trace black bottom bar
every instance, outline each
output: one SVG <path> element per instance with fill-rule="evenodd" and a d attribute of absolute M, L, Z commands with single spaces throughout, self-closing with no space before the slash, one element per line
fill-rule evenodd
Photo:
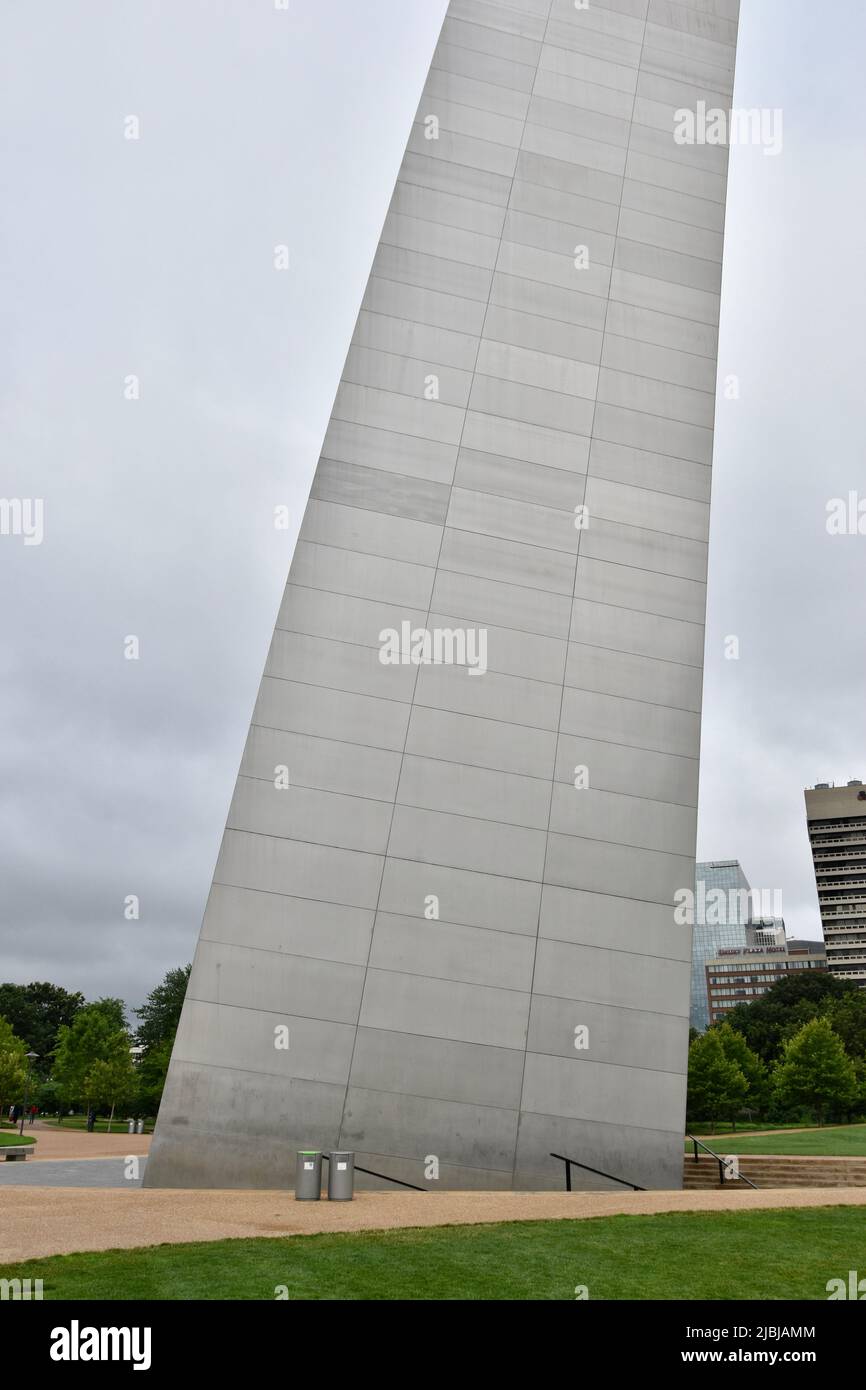
<path fill-rule="evenodd" d="M 311 1318 L 326 1329 L 334 1314 L 326 1306 L 307 1303 L 303 1308 L 277 1299 L 272 1302 L 240 1302 L 225 1305 L 216 1325 L 213 1306 L 206 1302 L 20 1302 L 4 1305 L 10 1346 L 25 1348 L 26 1377 L 62 1381 L 77 1369 L 92 1373 L 101 1363 L 114 1374 L 140 1366 L 142 1375 L 195 1368 L 198 1385 L 208 1373 L 265 1374 L 270 1366 L 297 1366 L 297 1352 L 313 1348 Z M 778 1370 L 793 1365 L 810 1367 L 824 1378 L 850 1361 L 852 1335 L 862 1332 L 863 1313 L 831 1302 L 593 1302 L 578 1295 L 565 1313 L 546 1310 L 555 1330 L 581 1341 L 597 1372 L 600 1364 L 609 1373 L 668 1371 L 678 1367 L 700 1371 L 704 1366 L 757 1367 Z M 429 1356 L 452 1356 L 453 1348 L 437 1352 L 434 1338 L 425 1349 L 425 1369 L 430 1370 Z M 496 1318 L 495 1305 L 484 1315 L 473 1301 L 473 1322 Z M 382 1328 L 394 1325 L 382 1309 Z M 487 1347 L 496 1359 L 495 1342 Z M 513 1310 L 507 1326 L 513 1329 Z"/>

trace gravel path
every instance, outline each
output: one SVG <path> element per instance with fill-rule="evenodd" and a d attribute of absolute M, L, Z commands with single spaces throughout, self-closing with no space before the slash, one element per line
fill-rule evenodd
<path fill-rule="evenodd" d="M 11 1262 L 59 1253 L 247 1237 L 280 1237 L 328 1232 L 528 1220 L 575 1218 L 674 1211 L 714 1211 L 866 1204 L 865 1188 L 779 1189 L 762 1191 L 610 1193 L 525 1192 L 361 1193 L 350 1203 L 295 1203 L 287 1193 L 270 1191 L 108 1190 L 11 1186 L 0 1191 L 0 1261 Z"/>

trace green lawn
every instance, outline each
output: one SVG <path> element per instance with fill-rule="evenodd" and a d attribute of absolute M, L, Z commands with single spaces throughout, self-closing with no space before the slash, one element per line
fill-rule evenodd
<path fill-rule="evenodd" d="M 4 1130 L 0 1131 L 0 1148 L 15 1146 L 34 1144 L 36 1140 L 35 1136 L 28 1136 L 28 1126 L 25 1125 L 25 1132 L 23 1137 L 16 1132 L 14 1133 Z"/>
<path fill-rule="evenodd" d="M 82 1115 L 65 1116 L 61 1125 L 55 1117 L 42 1117 L 42 1122 L 63 1130 L 69 1130 L 86 1131 L 86 1117 Z M 128 1117 L 116 1117 L 111 1124 L 111 1134 L 127 1133 Z M 98 1118 L 95 1123 L 94 1132 L 102 1134 L 109 1132 L 107 1118 Z M 153 1129 L 153 1120 L 145 1120 L 144 1133 L 151 1133 Z"/>
<path fill-rule="evenodd" d="M 747 1133 L 751 1131 L 785 1131 L 811 1126 L 815 1123 L 807 1118 L 797 1122 L 783 1123 L 785 1124 L 759 1121 L 737 1121 L 736 1134 Z M 689 1130 L 700 1138 L 710 1139 L 731 1133 L 730 1122 L 719 1122 L 715 1136 L 701 1124 L 687 1126 Z"/>
<path fill-rule="evenodd" d="M 272 1300 L 278 1286 L 286 1286 L 292 1300 L 574 1300 L 577 1286 L 587 1286 L 590 1299 L 825 1300 L 827 1281 L 866 1267 L 864 1208 L 840 1206 L 818 1209 L 622 1216 L 586 1220 L 512 1223 L 286 1238 L 235 1240 L 61 1256 L 0 1268 L 0 1278 L 42 1278 L 45 1299 L 168 1300 Z"/>
<path fill-rule="evenodd" d="M 793 1133 L 778 1132 L 762 1136 L 731 1134 L 705 1137 L 703 1142 L 720 1154 L 806 1155 L 866 1157 L 866 1123 L 848 1126 L 839 1126 Z M 686 1152 L 693 1155 L 693 1147 L 690 1141 L 686 1141 Z"/>

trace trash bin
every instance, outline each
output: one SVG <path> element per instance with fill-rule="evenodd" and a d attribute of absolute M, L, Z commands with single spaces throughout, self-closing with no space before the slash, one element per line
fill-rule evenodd
<path fill-rule="evenodd" d="M 136 1124 L 136 1128 L 135 1132 L 138 1134 L 143 1134 L 144 1130 L 144 1119 L 139 1119 Z"/>
<path fill-rule="evenodd" d="M 135 1119 L 129 1119 L 128 1124 L 128 1134 L 135 1134 Z"/>
<path fill-rule="evenodd" d="M 322 1155 L 320 1151 L 298 1151 L 296 1158 L 295 1201 L 311 1201 L 320 1200 L 322 1181 Z"/>
<path fill-rule="evenodd" d="M 332 1151 L 329 1155 L 328 1190 L 328 1200 L 348 1201 L 353 1199 L 354 1174 L 354 1152 L 346 1151 Z"/>

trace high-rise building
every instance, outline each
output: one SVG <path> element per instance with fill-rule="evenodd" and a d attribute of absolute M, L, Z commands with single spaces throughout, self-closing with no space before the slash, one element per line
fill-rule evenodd
<path fill-rule="evenodd" d="M 692 954 L 690 1024 L 700 1031 L 705 1031 L 711 1022 L 707 989 L 707 964 L 723 950 L 742 950 L 747 946 L 747 924 L 752 919 L 751 887 L 738 860 L 705 862 L 697 864 L 695 876 L 695 913 Z M 720 901 L 708 895 L 724 894 Z M 711 912 L 706 911 L 709 897 Z"/>
<path fill-rule="evenodd" d="M 829 972 L 840 977 L 866 986 L 866 789 L 860 780 L 852 780 L 845 787 L 822 783 L 805 790 L 807 824 L 814 864 L 820 912 Z"/>
<path fill-rule="evenodd" d="M 578 7 L 570 0 L 452 0 L 429 71 L 334 405 L 259 693 L 202 928 L 146 1177 L 148 1185 L 290 1186 L 296 1149 L 343 1146 L 374 1171 L 428 1187 L 547 1187 L 563 1182 L 553 1151 L 649 1188 L 681 1186 L 691 933 L 673 919 L 674 894 L 694 881 L 708 521 L 728 149 L 690 137 L 678 113 L 727 109 L 732 97 L 739 0 L 629 0 Z"/>
<path fill-rule="evenodd" d="M 710 1023 L 723 1022 L 728 1012 L 738 1004 L 751 1003 L 765 994 L 771 986 L 794 972 L 827 969 L 826 950 L 820 941 L 786 939 L 784 921 L 773 919 L 755 919 L 746 928 L 746 945 L 741 948 L 721 948 L 716 959 L 708 961 L 706 967 L 706 984 Z"/>

